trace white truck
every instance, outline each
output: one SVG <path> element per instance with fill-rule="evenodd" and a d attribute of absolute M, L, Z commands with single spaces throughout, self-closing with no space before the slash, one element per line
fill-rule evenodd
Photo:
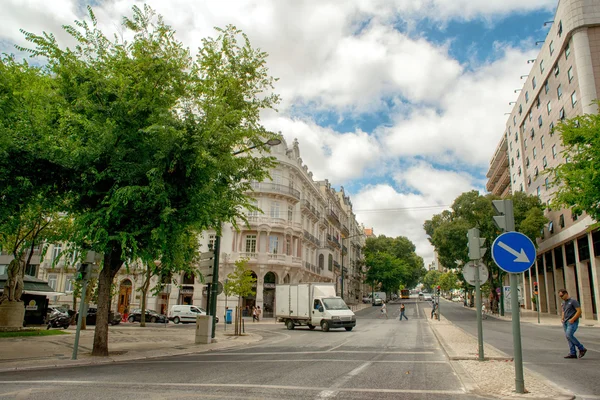
<path fill-rule="evenodd" d="M 292 330 L 297 326 L 307 325 L 312 331 L 317 325 L 321 327 L 322 331 L 327 332 L 333 328 L 344 328 L 349 332 L 356 326 L 356 317 L 341 297 L 336 296 L 334 283 L 302 283 L 300 284 L 285 284 L 276 286 L 275 300 L 277 321 L 285 323 L 288 330 Z"/>

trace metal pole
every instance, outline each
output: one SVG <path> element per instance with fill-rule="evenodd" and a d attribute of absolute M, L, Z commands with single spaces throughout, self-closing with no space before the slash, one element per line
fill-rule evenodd
<path fill-rule="evenodd" d="M 523 369 L 520 324 L 520 312 L 518 294 L 518 289 L 517 274 L 510 273 L 511 301 L 512 328 L 513 332 L 514 359 L 515 371 L 515 384 L 517 393 L 525 393 Z"/>
<path fill-rule="evenodd" d="M 538 324 L 540 324 L 540 305 L 539 292 L 539 288 L 538 290 L 538 294 L 536 294 L 536 304 L 537 310 Z"/>
<path fill-rule="evenodd" d="M 78 317 L 76 332 L 72 356 L 72 360 L 77 360 L 78 347 L 79 343 L 80 332 L 82 323 L 82 319 L 84 318 L 87 311 L 87 306 L 85 302 L 87 287 L 88 281 L 87 279 L 83 281 L 81 296 L 80 309 Z"/>
<path fill-rule="evenodd" d="M 479 361 L 484 361 L 484 347 L 483 338 L 482 315 L 482 304 L 480 282 L 480 274 L 479 265 L 475 262 L 475 278 L 476 300 L 475 298 L 476 305 L 477 323 L 478 335 L 478 339 Z"/>
<path fill-rule="evenodd" d="M 341 241 L 342 246 L 341 253 L 341 297 L 343 301 L 344 299 L 344 249 L 343 251 L 344 246 L 343 239 L 344 239 L 342 236 Z"/>
<path fill-rule="evenodd" d="M 219 262 L 220 248 L 221 236 L 217 235 L 215 239 L 214 261 L 213 276 L 211 288 L 212 293 L 211 298 L 210 310 L 213 317 L 212 322 L 212 333 L 211 337 L 215 338 L 216 321 L 217 311 L 216 313 L 217 305 L 217 301 L 219 276 Z"/>

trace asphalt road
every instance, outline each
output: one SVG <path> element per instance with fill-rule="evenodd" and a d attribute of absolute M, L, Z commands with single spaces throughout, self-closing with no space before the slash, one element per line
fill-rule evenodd
<path fill-rule="evenodd" d="M 561 326 L 540 325 L 529 323 L 521 323 L 521 332 L 523 355 L 523 360 L 525 367 L 542 375 L 562 387 L 576 394 L 577 398 L 600 399 L 600 328 L 579 326 L 576 336 L 588 350 L 586 356 L 581 359 L 563 359 L 570 352 Z M 512 356 L 513 350 L 512 322 L 489 317 L 483 323 L 483 336 L 485 342 Z M 461 303 L 452 303 L 444 301 L 441 305 L 442 315 L 452 322 L 472 335 L 477 336 L 476 315 L 473 309 L 464 308 Z"/>
<path fill-rule="evenodd" d="M 260 333 L 265 340 L 250 346 L 224 351 L 108 365 L 9 373 L 0 375 L 0 398 L 37 399 L 165 399 L 350 399 L 476 399 L 481 397 L 466 394 L 462 385 L 431 331 L 426 320 L 419 316 L 423 303 L 412 301 L 407 307 L 408 321 L 398 321 L 398 305 L 389 305 L 389 320 L 381 319 L 380 307 L 371 307 L 359 312 L 357 326 L 353 331 L 335 330 L 325 333 L 319 329 L 297 328 L 288 332 L 283 324 L 247 326 L 247 330 Z"/>

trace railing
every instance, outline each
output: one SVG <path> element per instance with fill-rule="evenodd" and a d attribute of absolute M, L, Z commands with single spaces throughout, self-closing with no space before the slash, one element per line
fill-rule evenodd
<path fill-rule="evenodd" d="M 256 182 L 251 182 L 251 186 L 254 191 L 277 193 L 288 195 L 300 200 L 300 191 L 289 187 L 284 185 L 272 183 L 262 182 L 258 182 L 254 181 Z"/>
<path fill-rule="evenodd" d="M 335 268 L 339 269 L 340 267 L 340 266 L 339 262 L 334 260 L 333 262 L 334 268 Z"/>
<path fill-rule="evenodd" d="M 318 219 L 320 219 L 321 215 L 320 213 L 308 200 L 304 199 L 301 202 L 302 206 L 306 208 L 308 210 L 312 212 L 314 216 Z"/>
<path fill-rule="evenodd" d="M 340 225 L 340 221 L 338 215 L 332 210 L 334 209 L 329 209 L 329 212 L 328 217 L 334 221 L 338 226 Z"/>
<path fill-rule="evenodd" d="M 316 237 L 305 230 L 304 233 L 304 238 L 309 241 L 316 245 L 318 247 L 320 247 L 320 240 L 316 238 Z"/>
<path fill-rule="evenodd" d="M 268 256 L 269 260 L 281 261 L 285 261 L 286 260 L 286 256 L 285 254 L 269 253 L 268 252 Z"/>
<path fill-rule="evenodd" d="M 302 264 L 302 259 L 301 257 L 297 257 L 293 256 L 292 259 L 292 263 L 298 264 Z"/>
<path fill-rule="evenodd" d="M 240 258 L 247 259 L 257 259 L 258 257 L 258 253 L 254 252 L 240 252 L 239 255 Z"/>

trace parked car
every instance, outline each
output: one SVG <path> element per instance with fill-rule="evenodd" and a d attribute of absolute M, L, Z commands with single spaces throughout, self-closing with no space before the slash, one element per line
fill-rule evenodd
<path fill-rule="evenodd" d="M 190 305 L 173 305 L 169 313 L 168 319 L 176 324 L 183 323 L 195 323 L 197 315 L 207 315 L 207 311 L 198 306 Z M 216 317 L 214 322 L 218 323 L 220 318 Z"/>
<path fill-rule="evenodd" d="M 373 302 L 373 306 L 382 306 L 383 302 L 382 298 L 376 297 Z"/>
<path fill-rule="evenodd" d="M 153 310 L 146 310 L 145 315 L 145 321 L 152 323 L 167 323 L 168 319 L 166 315 L 160 314 Z M 128 322 L 132 323 L 135 322 L 141 322 L 141 309 L 132 309 L 128 317 Z"/>
<path fill-rule="evenodd" d="M 419 292 L 418 295 L 418 300 L 423 300 L 424 298 L 424 294 L 423 292 Z"/>
<path fill-rule="evenodd" d="M 96 325 L 97 313 L 97 307 L 88 307 L 86 318 L 86 325 Z M 109 316 L 108 323 L 113 326 L 120 324 L 122 318 L 121 314 L 117 312 L 109 311 Z M 78 318 L 79 316 L 77 312 L 73 323 L 77 323 Z"/>

